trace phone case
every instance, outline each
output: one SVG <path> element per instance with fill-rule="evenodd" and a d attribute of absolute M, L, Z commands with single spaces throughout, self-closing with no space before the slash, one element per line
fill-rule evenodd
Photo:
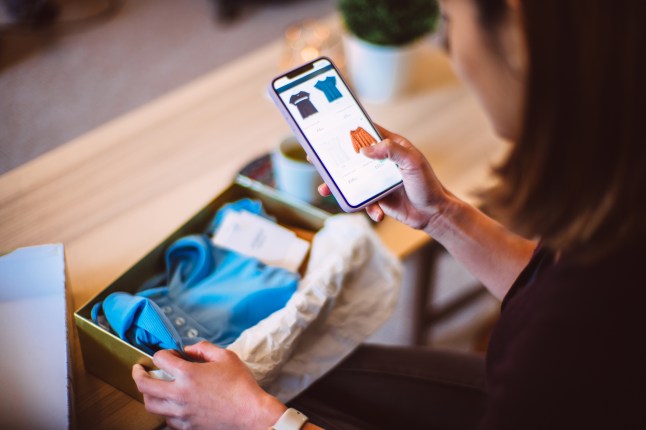
<path fill-rule="evenodd" d="M 330 176 L 307 139 L 300 129 L 288 110 L 283 104 L 273 87 L 273 83 L 278 79 L 308 64 L 314 63 L 321 60 L 327 60 L 334 68 L 355 101 L 366 115 L 366 117 L 373 126 L 377 132 L 379 139 L 383 139 L 354 93 L 347 83 L 334 63 L 328 57 L 319 57 L 311 61 L 298 66 L 273 78 L 269 84 L 268 91 L 270 97 L 286 120 L 298 141 L 305 151 L 315 168 L 329 188 L 342 210 L 349 213 L 359 211 L 376 202 L 391 193 L 400 188 L 403 184 L 402 182 L 375 196 L 367 201 L 356 207 L 350 205 L 345 199 L 342 193 L 337 187 L 335 182 Z"/>

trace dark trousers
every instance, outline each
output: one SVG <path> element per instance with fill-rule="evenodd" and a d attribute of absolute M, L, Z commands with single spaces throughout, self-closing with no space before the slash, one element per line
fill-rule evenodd
<path fill-rule="evenodd" d="M 362 345 L 334 369 L 289 403 L 309 417 L 310 421 L 328 430 L 341 429 L 475 429 L 485 407 L 484 374 L 484 361 L 482 357 L 418 348 L 406 348 Z"/>

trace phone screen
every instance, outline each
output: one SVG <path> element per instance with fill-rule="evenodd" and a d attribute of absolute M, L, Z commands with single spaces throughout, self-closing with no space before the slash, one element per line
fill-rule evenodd
<path fill-rule="evenodd" d="M 389 160 L 372 160 L 360 154 L 360 148 L 376 143 L 381 140 L 377 131 L 350 92 L 334 66 L 327 59 L 321 59 L 314 62 L 311 68 L 296 76 L 289 74 L 276 79 L 273 83 L 274 89 L 298 126 L 348 204 L 356 208 L 400 183 L 402 178 L 397 166 Z"/>

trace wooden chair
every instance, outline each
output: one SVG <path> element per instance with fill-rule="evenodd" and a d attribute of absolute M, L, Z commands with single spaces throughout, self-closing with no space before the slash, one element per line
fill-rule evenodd
<path fill-rule="evenodd" d="M 480 283 L 476 283 L 468 287 L 460 294 L 441 306 L 434 305 L 432 299 L 436 282 L 436 275 L 439 256 L 447 251 L 438 243 L 432 240 L 421 252 L 423 261 L 428 262 L 423 267 L 424 271 L 420 275 L 414 291 L 413 324 L 413 343 L 420 346 L 427 345 L 433 326 L 453 316 L 487 294 L 485 287 Z M 430 286 L 425 280 L 431 279 Z"/>

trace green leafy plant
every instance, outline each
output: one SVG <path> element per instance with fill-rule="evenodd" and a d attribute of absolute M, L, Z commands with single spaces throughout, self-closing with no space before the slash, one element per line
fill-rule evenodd
<path fill-rule="evenodd" d="M 399 46 L 407 44 L 429 33 L 434 29 L 438 13 L 438 7 L 436 1 L 432 0 L 339 0 L 338 7 L 349 31 L 359 38 L 367 42 L 378 45 Z"/>

